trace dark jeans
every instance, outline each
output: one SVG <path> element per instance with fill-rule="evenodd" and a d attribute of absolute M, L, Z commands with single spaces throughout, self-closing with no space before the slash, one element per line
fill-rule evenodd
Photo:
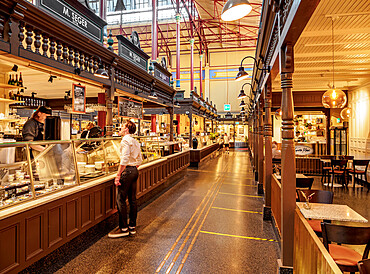
<path fill-rule="evenodd" d="M 119 215 L 119 227 L 122 229 L 128 227 L 127 220 L 127 210 L 126 199 L 128 198 L 129 203 L 130 207 L 129 218 L 130 219 L 129 226 L 134 227 L 136 226 L 137 213 L 136 192 L 137 186 L 138 172 L 137 167 L 127 166 L 121 175 L 120 182 L 121 185 L 117 187 L 117 207 Z"/>

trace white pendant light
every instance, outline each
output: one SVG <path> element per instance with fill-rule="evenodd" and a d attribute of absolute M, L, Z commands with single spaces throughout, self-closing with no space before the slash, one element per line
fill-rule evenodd
<path fill-rule="evenodd" d="M 222 11 L 221 18 L 224 21 L 234 21 L 242 18 L 247 15 L 251 12 L 252 8 L 248 0 L 228 0 L 226 4 L 224 6 Z"/>

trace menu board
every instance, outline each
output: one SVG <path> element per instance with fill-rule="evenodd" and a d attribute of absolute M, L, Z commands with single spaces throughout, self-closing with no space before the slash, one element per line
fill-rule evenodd
<path fill-rule="evenodd" d="M 118 99 L 118 116 L 123 117 L 139 119 L 143 119 L 143 107 L 142 102 L 138 102 L 120 97 Z"/>
<path fill-rule="evenodd" d="M 76 84 L 72 84 L 72 110 L 73 112 L 84 113 L 86 112 L 86 91 L 85 86 L 78 85 Z"/>

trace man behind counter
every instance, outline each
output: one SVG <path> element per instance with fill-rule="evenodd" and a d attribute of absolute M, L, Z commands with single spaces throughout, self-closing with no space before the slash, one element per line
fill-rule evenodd
<path fill-rule="evenodd" d="M 48 116 L 52 114 L 52 111 L 50 107 L 42 106 L 40 106 L 32 115 L 30 119 L 24 124 L 22 131 L 22 136 L 24 141 L 39 141 L 44 139 L 44 126 L 47 115 Z M 40 145 L 32 145 L 33 150 L 42 151 L 46 148 Z"/>

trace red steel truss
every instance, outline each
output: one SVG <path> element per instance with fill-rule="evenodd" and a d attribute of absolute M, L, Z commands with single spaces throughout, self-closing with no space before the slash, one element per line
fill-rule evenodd
<path fill-rule="evenodd" d="M 251 3 L 253 9 L 250 15 L 240 20 L 229 22 L 223 22 L 221 19 L 221 12 L 226 0 L 180 0 L 180 7 L 182 11 L 186 11 L 188 18 L 182 18 L 180 36 L 181 48 L 181 52 L 190 52 L 190 44 L 189 40 L 194 37 L 195 41 L 194 48 L 196 54 L 205 53 L 205 62 L 208 62 L 208 53 L 209 49 L 229 49 L 234 48 L 251 49 L 255 48 L 258 34 L 259 21 L 261 8 L 262 7 L 261 0 L 256 0 Z M 164 23 L 158 22 L 158 51 L 160 55 L 166 55 L 170 61 L 171 52 L 176 52 L 176 23 L 174 19 L 173 22 L 168 22 Z M 150 22 L 146 25 L 137 25 L 107 26 L 111 29 L 114 36 L 118 34 L 129 36 L 133 30 L 138 32 L 142 49 L 149 54 L 151 53 L 152 41 L 152 32 Z M 172 0 L 174 10 L 176 10 L 176 0 Z M 114 48 L 118 46 L 115 43 Z"/>

